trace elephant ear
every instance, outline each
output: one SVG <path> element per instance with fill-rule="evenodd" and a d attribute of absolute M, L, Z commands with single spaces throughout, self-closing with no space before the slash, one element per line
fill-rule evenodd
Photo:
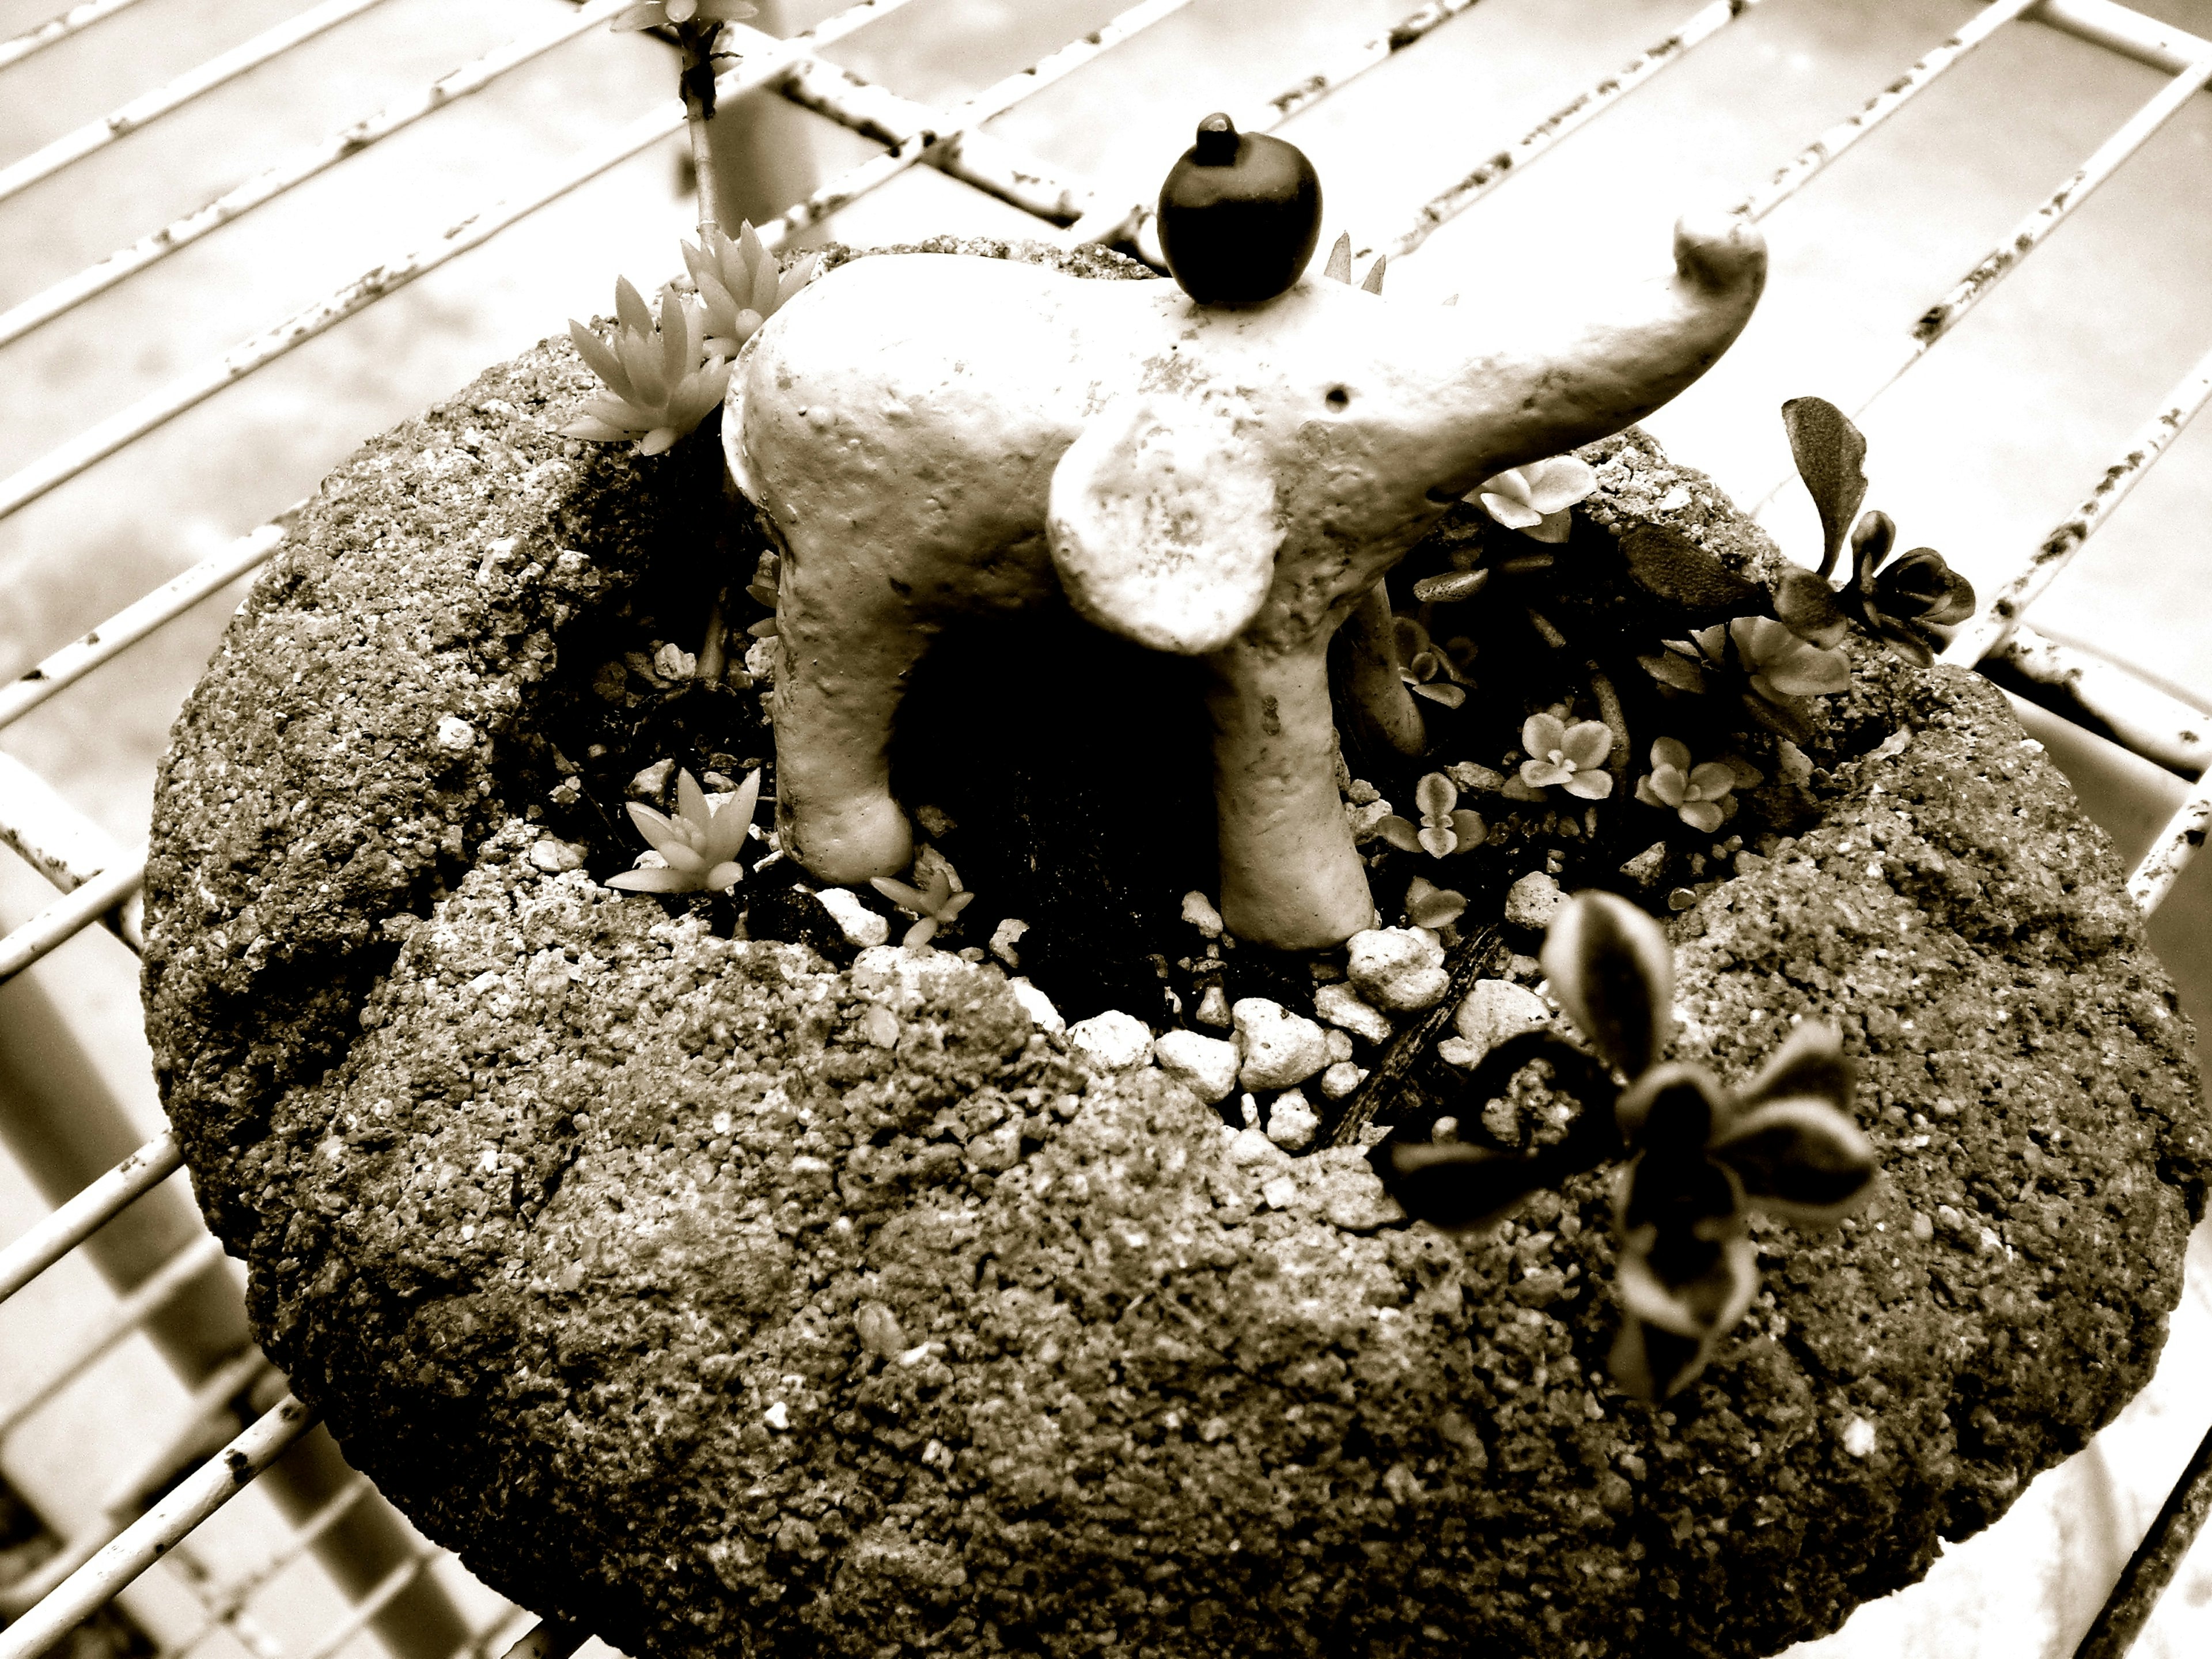
<path fill-rule="evenodd" d="M 1255 440 L 1239 433 L 1229 412 L 1171 396 L 1136 396 L 1113 400 L 1091 418 L 1057 465 L 1048 496 L 1050 550 L 1065 591 L 1077 611 L 1097 625 L 1158 650 L 1200 655 L 1224 647 L 1249 624 L 1268 593 L 1284 531 L 1277 517 L 1273 477 Z"/>

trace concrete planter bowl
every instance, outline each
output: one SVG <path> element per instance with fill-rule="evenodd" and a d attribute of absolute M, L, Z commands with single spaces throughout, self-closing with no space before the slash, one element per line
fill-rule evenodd
<path fill-rule="evenodd" d="M 559 439 L 588 377 L 562 342 L 538 348 L 366 449 L 322 487 L 184 712 L 161 776 L 149 871 L 147 1010 L 164 1093 L 212 1224 L 252 1265 L 252 1314 L 268 1349 L 388 1496 L 503 1593 L 638 1653 L 1770 1654 L 1915 1577 L 2116 1412 L 2154 1365 L 2203 1192 L 2207 1139 L 2185 1018 L 2124 895 L 2113 848 L 1985 684 L 1867 653 L 1814 748 L 1816 807 L 1790 852 L 1706 885 L 1674 921 L 1684 1055 L 1743 1078 L 1802 1017 L 1837 1019 L 1863 1072 L 1858 1115 L 1883 1156 L 1876 1205 L 1831 1234 L 1761 1227 L 1762 1294 L 1701 1382 L 1656 1408 L 1610 1385 L 1611 1171 L 1580 1176 L 1468 1248 L 1402 1219 L 1356 1147 L 1293 1158 L 1257 1144 L 1149 1064 L 1102 1073 L 1032 1018 L 994 964 L 729 936 L 737 909 L 781 890 L 763 873 L 720 910 L 608 890 L 629 848 L 574 830 L 641 757 L 568 752 L 581 711 L 618 726 L 670 691 L 610 645 L 639 617 L 702 613 L 708 570 L 749 569 L 758 544 L 725 500 L 710 432 L 650 462 Z M 1620 439 L 1584 512 L 1604 534 L 1668 513 L 1755 568 L 1759 540 L 1700 477 Z M 687 690 L 739 763 L 769 756 L 756 688 Z"/>

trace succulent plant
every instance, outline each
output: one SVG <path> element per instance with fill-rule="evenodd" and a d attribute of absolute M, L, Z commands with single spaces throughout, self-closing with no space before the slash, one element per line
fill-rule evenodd
<path fill-rule="evenodd" d="M 1556 714 L 1541 711 L 1525 720 L 1521 738 L 1528 757 L 1519 768 L 1519 781 L 1531 790 L 1558 787 L 1579 798 L 1592 800 L 1604 799 L 1611 794 L 1614 780 L 1606 769 L 1616 740 L 1613 729 L 1602 721 L 1589 720 L 1568 726 Z"/>
<path fill-rule="evenodd" d="M 629 815 L 660 861 L 659 866 L 638 868 L 614 875 L 606 884 L 623 890 L 667 894 L 730 890 L 746 873 L 738 859 L 750 832 L 761 788 L 763 772 L 751 771 L 727 801 L 712 805 L 688 769 L 677 774 L 678 811 L 673 818 L 639 802 L 628 803 Z"/>
<path fill-rule="evenodd" d="M 872 878 L 870 884 L 879 894 L 917 918 L 901 941 L 907 948 L 920 949 L 928 945 L 941 928 L 955 921 L 974 899 L 973 892 L 954 892 L 951 868 L 940 861 L 928 878 L 927 888 L 920 888 L 888 878 Z"/>
<path fill-rule="evenodd" d="M 1826 400 L 1811 397 L 1791 399 L 1782 410 L 1796 464 L 1821 519 L 1824 553 L 1817 572 L 1792 566 L 1778 581 L 1773 597 L 1778 615 L 1796 634 L 1819 647 L 1834 647 L 1853 621 L 1904 659 L 1926 667 L 1941 640 L 1936 627 L 1965 620 L 1976 608 L 1975 590 L 1932 548 L 1916 548 L 1890 563 L 1897 531 L 1887 514 L 1871 510 L 1851 523 L 1868 487 L 1862 468 L 1866 441 L 1847 417 Z M 1841 551 L 1846 525 L 1852 553 L 1851 574 L 1839 592 L 1828 581 Z"/>
<path fill-rule="evenodd" d="M 1441 888 L 1418 874 L 1410 880 L 1403 905 L 1407 921 L 1413 927 L 1438 930 L 1455 923 L 1465 911 L 1468 902 L 1464 895 L 1455 890 Z"/>
<path fill-rule="evenodd" d="M 1711 833 L 1738 810 L 1733 791 L 1760 783 L 1764 775 L 1735 756 L 1692 766 L 1690 750 L 1677 738 L 1661 738 L 1650 750 L 1652 770 L 1637 781 L 1635 799 L 1644 805 L 1674 811 L 1684 823 L 1704 833 Z"/>
<path fill-rule="evenodd" d="M 1565 543 L 1571 530 L 1570 507 L 1594 492 L 1598 483 L 1594 470 L 1575 455 L 1559 455 L 1508 470 L 1484 480 L 1473 493 L 1486 514 L 1503 526 L 1519 531 L 1540 543 Z"/>
<path fill-rule="evenodd" d="M 1465 703 L 1467 689 L 1474 684 L 1470 672 L 1476 651 L 1473 641 L 1459 635 L 1440 645 L 1431 640 L 1425 628 L 1414 617 L 1394 617 L 1393 630 L 1401 680 L 1412 693 L 1447 708 L 1458 708 Z"/>
<path fill-rule="evenodd" d="M 748 221 L 733 240 L 712 225 L 702 228 L 700 244 L 682 243 L 684 258 L 705 309 L 705 349 L 731 360 L 762 324 L 812 278 L 821 264 L 819 254 L 809 254 L 783 272 Z"/>
<path fill-rule="evenodd" d="M 1656 921 L 1613 894 L 1584 892 L 1570 900 L 1552 923 L 1540 959 L 1554 995 L 1596 1054 L 1581 1073 L 1589 1091 L 1603 1066 L 1629 1079 L 1606 1112 L 1585 1094 L 1586 1119 L 1602 1112 L 1583 1152 L 1521 1156 L 1455 1143 L 1378 1148 L 1378 1165 L 1407 1212 L 1462 1236 L 1497 1223 L 1536 1188 L 1592 1166 L 1604 1155 L 1628 1155 L 1616 1182 L 1614 1211 L 1619 1244 L 1615 1290 L 1624 1321 L 1609 1359 L 1615 1382 L 1626 1393 L 1656 1401 L 1678 1393 L 1699 1374 L 1757 1293 L 1756 1252 L 1748 1237 L 1747 1212 L 1754 1208 L 1799 1225 L 1829 1225 L 1867 1202 L 1878 1180 L 1874 1147 L 1850 1115 L 1853 1071 L 1832 1025 L 1802 1025 L 1752 1081 L 1732 1091 L 1701 1065 L 1660 1060 L 1672 1033 L 1673 957 Z M 1474 1099 L 1484 1097 L 1480 1073 L 1467 1085 Z M 1523 1043 L 1556 1044 L 1549 1034 L 1532 1033 Z"/>
<path fill-rule="evenodd" d="M 562 428 L 562 435 L 602 442 L 634 441 L 636 454 L 659 454 L 696 428 L 720 403 L 726 388 L 728 371 L 724 358 L 704 349 L 702 308 L 687 304 L 672 285 L 662 289 L 659 328 L 641 295 L 625 278 L 617 278 L 617 327 L 611 344 L 586 325 L 572 319 L 569 334 L 578 351 L 610 393 L 588 401 L 584 416 Z"/>
<path fill-rule="evenodd" d="M 1414 791 L 1421 821 L 1419 828 L 1404 817 L 1395 814 L 1381 819 L 1376 832 L 1391 845 L 1405 851 L 1425 851 L 1431 858 L 1443 859 L 1480 845 L 1488 831 L 1480 815 L 1471 809 L 1457 808 L 1458 788 L 1446 773 L 1434 772 L 1421 776 Z"/>
<path fill-rule="evenodd" d="M 1616 1382 L 1640 1398 L 1667 1398 L 1694 1379 L 1757 1292 L 1756 1252 L 1748 1237 L 1745 1212 L 1752 1206 L 1802 1226 L 1832 1224 L 1870 1198 L 1878 1175 L 1874 1147 L 1849 1115 L 1854 1074 L 1836 1028 L 1820 1022 L 1801 1025 L 1758 1075 L 1741 1090 L 1729 1090 L 1704 1066 L 1659 1060 L 1672 1030 L 1673 963 L 1663 933 L 1645 913 L 1613 894 L 1578 894 L 1555 918 L 1540 957 L 1555 995 L 1600 1056 L 1632 1080 L 1613 1103 L 1620 1135 L 1632 1154 L 1616 1188 L 1615 1212 L 1621 1249 L 1615 1285 L 1626 1319 L 1610 1361 Z"/>
<path fill-rule="evenodd" d="M 1666 690 L 1701 695 L 1719 687 L 1736 689 L 1747 711 L 1765 726 L 1800 743 L 1811 734 L 1803 698 L 1843 691 L 1850 684 L 1849 659 L 1838 647 L 1817 646 L 1775 618 L 1747 616 L 1691 632 L 1687 639 L 1666 641 L 1662 653 L 1638 657 L 1638 663 Z"/>

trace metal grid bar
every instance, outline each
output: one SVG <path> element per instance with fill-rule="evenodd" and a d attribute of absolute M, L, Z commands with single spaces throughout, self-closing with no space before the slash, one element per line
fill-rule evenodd
<path fill-rule="evenodd" d="M 299 157 L 264 170 L 205 205 L 0 313 L 0 347 L 9 343 L 166 258 L 453 102 L 476 93 L 619 14 L 629 0 L 592 0 L 592 3 L 546 28 L 521 36 L 442 77 L 419 93 L 343 128 Z"/>
<path fill-rule="evenodd" d="M 147 1318 L 195 1276 L 222 1258 L 222 1244 L 210 1235 L 188 1244 L 121 1299 L 37 1381 L 0 1413 L 0 1442 L 122 1340 L 137 1331 Z"/>
<path fill-rule="evenodd" d="M 95 1232 L 137 1197 L 182 1167 L 182 1154 L 173 1133 L 165 1130 L 0 1252 L 0 1302 L 7 1299 Z"/>
<path fill-rule="evenodd" d="M 271 62 L 297 46 L 383 3 L 387 0 L 324 0 L 324 3 L 295 15 L 96 120 L 86 124 L 0 171 L 0 203 L 240 76 Z"/>
<path fill-rule="evenodd" d="M 213 560 L 204 562 L 116 617 L 111 623 L 59 653 L 3 695 L 6 701 L 0 701 L 0 725 L 26 711 L 138 638 L 142 638 L 190 605 L 264 560 L 282 537 L 281 521 L 262 528 Z M 1410 252 L 1433 228 L 1480 198 L 1492 184 L 1541 154 L 1559 138 L 1579 127 L 1666 64 L 1755 4 L 1756 0 L 1735 0 L 1734 3 L 1711 5 L 1692 17 L 1684 29 L 1631 64 L 1626 70 L 1580 97 L 1509 150 L 1501 153 L 1425 211 L 1422 222 L 1403 252 Z M 119 1209 L 129 1198 L 176 1167 L 177 1160 L 173 1139 L 164 1135 L 65 1206 L 30 1236 L 0 1255 L 0 1297 L 9 1293 L 94 1230 L 106 1215 Z M 1878 96 L 1860 116 L 1826 134 L 1809 150 L 1782 172 L 1763 191 L 1747 199 L 1746 210 L 1761 214 L 1772 209 L 1856 140 L 1948 68 L 2002 22 L 2018 15 L 2027 8 L 2003 0 L 1976 22 L 1982 25 L 1993 13 L 2003 13 L 1976 33 L 1972 28 L 1917 65 L 1905 82 Z M 2045 0 L 2038 13 L 2047 21 L 2148 61 L 2160 61 L 2162 67 L 2174 67 L 2158 53 L 2170 55 L 2176 50 L 2172 44 L 2177 38 L 2192 48 L 2200 45 L 2192 38 L 2156 26 L 2102 0 L 2072 0 L 2068 3 L 2058 3 L 2057 0 Z M 2212 62 L 2196 62 L 2197 54 L 2192 49 L 2185 55 L 2188 66 L 2168 88 L 2106 145 L 2062 195 L 2078 200 L 2135 149 L 2172 112 L 2169 107 L 2158 113 L 2168 101 L 2177 109 L 2184 100 L 2182 82 L 2194 81 L 2188 89 L 2193 92 L 2212 76 Z M 760 67 L 749 62 L 724 79 L 724 85 L 738 82 L 725 96 L 753 86 L 773 84 L 778 73 L 783 75 L 793 100 L 817 106 L 836 104 L 836 95 L 823 96 L 821 88 L 843 82 L 846 90 L 866 85 L 854 77 L 825 72 L 825 67 L 793 49 L 799 42 L 769 42 L 782 59 L 775 70 L 759 75 L 757 79 L 747 72 Z M 964 169 L 948 163 L 949 154 L 958 147 L 945 141 L 957 136 L 957 128 L 949 133 L 942 125 L 935 124 L 917 128 L 894 140 L 892 153 L 858 170 L 868 181 L 860 185 L 860 189 L 869 188 L 920 161 L 931 161 L 959 177 Z M 542 1624 L 519 1640 L 512 1651 L 520 1659 L 549 1659 L 571 1650 L 581 1639 L 574 1633 Z M 2168 833 L 2167 844 L 2184 846 L 2201 841 L 2207 819 L 2212 819 L 2212 796 L 2201 786 Z M 858 189 L 839 196 L 839 188 L 849 181 L 842 179 L 786 217 L 793 228 L 811 223 L 860 193 Z M 1045 194 L 1052 205 L 1041 216 L 1065 223 L 1064 216 L 1075 218 L 1082 198 L 1080 186 L 1056 184 L 1048 191 L 1041 192 L 1033 188 L 1027 191 L 1032 200 Z M 1009 97 L 995 109 L 988 106 L 990 98 L 1010 85 L 1006 82 L 969 101 L 953 112 L 956 121 L 964 117 L 966 125 L 974 125 L 1015 100 Z M 1146 21 L 1156 21 L 1146 14 L 1164 15 L 1178 8 L 1183 0 L 1154 0 L 1154 3 L 1139 7 L 1116 21 L 1123 24 L 1140 16 Z M 175 1506 L 174 1498 L 104 1552 L 102 1559 L 125 1545 Z M 1429 16 L 1431 27 L 1473 3 L 1473 0 L 1463 0 L 1463 4 L 1428 7 L 1419 16 Z M 13 1644 L 25 1630 L 28 1620 L 8 1631 L 6 1638 L 0 1638 L 0 1659 L 12 1659 L 18 1649 Z M 392 1594 L 421 1567 L 419 1564 L 407 1564 L 390 1577 Z M 1323 94 L 1349 76 L 1341 76 L 1315 83 L 1304 101 Z M 2147 887 L 2137 892 L 2138 902 L 2148 908 L 2162 896 L 2166 887 L 2158 885 L 2154 891 Z M 471 247 L 522 215 L 518 212 L 465 241 Z M 1061 73 L 1096 56 L 1097 51 L 1084 52 L 1071 47 L 1072 56 Z M 872 14 L 895 7 L 902 0 L 888 0 L 888 3 L 875 3 L 854 9 Z M 360 301 L 363 305 L 402 284 L 395 281 Z M 58 1634 L 75 1622 L 81 1614 L 65 1615 L 66 1622 L 55 1625 L 52 1634 Z M 79 8 L 80 11 L 118 9 L 130 0 L 116 0 L 112 6 Z M 88 1613 L 112 1589 L 85 1603 L 82 1611 Z M 2104 502 L 2100 511 L 2107 511 L 2125 491 L 2124 488 Z M 6 949 L 22 931 L 0 944 L 0 962 L 4 962 Z M 401 281 L 409 280 L 433 265 L 426 264 L 407 272 Z M 82 873 L 64 864 L 56 867 L 82 881 Z M 675 130 L 675 123 L 670 122 L 653 136 L 657 138 Z M 2163 880 L 2169 886 L 2175 865 L 2169 860 Z M 1305 106 L 1295 101 L 1283 107 L 1283 115 Z M 2160 854 L 2156 852 L 2144 862 L 2146 871 L 2159 860 Z M 462 249 L 456 246 L 433 263 L 439 263 Z M 2118 148 L 2137 127 L 2142 129 L 2124 149 Z M 243 1445 L 257 1431 L 251 1430 L 234 1446 Z M 175 1535 L 180 1537 L 195 1523 L 196 1520 L 180 1528 Z M 2155 455 L 2145 459 L 2130 476 L 2139 476 L 2140 470 Z M 0 516 L 21 502 L 0 506 Z M 2096 169 L 2099 158 L 2106 158 L 2108 163 L 2100 172 Z M 2062 217 L 2069 204 L 2060 203 L 2057 216 Z M 821 44 L 822 31 L 816 31 L 812 43 Z M 85 1570 L 88 1573 L 101 1565 L 97 1559 Z M 52 1598 L 39 1610 L 41 1616 L 56 1598 Z M 63 1591 L 69 1592 L 77 1581 L 74 1577 Z M 359 1618 L 364 1622 L 371 1613 L 362 1612 Z M 486 216 L 481 216 L 470 225 L 480 224 Z M 1139 21 L 1126 32 L 1146 26 Z M 211 1465 L 200 1474 L 208 1475 L 215 1466 Z M 832 108 L 823 107 L 824 113 L 836 113 Z M 323 1651 L 335 1650 L 335 1642 Z M 0 65 L 10 60 L 0 56 Z M 297 1402 L 287 1401 L 288 1407 L 296 1407 Z M 805 94 L 808 90 L 817 94 L 812 99 Z M 2193 831 L 2185 827 L 2185 823 L 2194 825 Z M 994 194 L 1005 194 L 1004 190 L 994 190 Z M 1018 205 L 1028 206 L 1028 202 L 1017 201 Z M 425 1553 L 426 1561 L 435 1553 Z M 2028 593 L 2018 600 L 2024 605 Z M 323 326 L 339 319 L 332 317 Z M 1842 131 L 1844 127 L 1850 129 L 1847 136 Z M 1011 82 L 1025 77 L 1010 77 Z"/>
<path fill-rule="evenodd" d="M 0 43 L 0 70 L 5 70 L 106 18 L 111 17 L 137 3 L 137 0 L 86 0 L 81 4 Z"/>
<path fill-rule="evenodd" d="M 1714 0 L 1687 18 L 1676 31 L 1548 116 L 1513 144 L 1496 153 L 1466 176 L 1423 204 L 1413 222 L 1387 249 L 1389 258 L 1401 258 L 1419 248 L 1437 229 L 1462 213 L 1525 167 L 1756 6 L 1759 0 Z"/>
<path fill-rule="evenodd" d="M 313 1411 L 288 1394 L 276 1407 L 239 1435 L 218 1455 L 191 1474 L 161 1500 L 19 1619 L 0 1632 L 0 1659 L 40 1659 L 47 1649 L 150 1567 L 161 1556 L 240 1492 L 317 1421 Z"/>
<path fill-rule="evenodd" d="M 69 893 L 106 871 L 131 861 L 131 857 L 96 824 L 63 799 L 40 775 L 11 755 L 0 750 L 0 843 L 5 843 L 55 886 Z M 117 907 L 99 912 L 98 918 L 133 950 L 143 949 L 143 904 L 133 896 Z"/>
<path fill-rule="evenodd" d="M 203 1624 L 171 1645 L 173 1659 L 182 1659 L 218 1629 L 234 1623 L 256 1592 L 301 1558 L 354 1506 L 374 1489 L 367 1477 L 356 1475 L 256 1565 L 207 1598 L 209 1616 Z"/>
<path fill-rule="evenodd" d="M 1999 662 L 2027 681 L 2046 689 L 2061 705 L 2058 713 L 2070 707 L 2087 717 L 2074 723 L 2102 728 L 2124 748 L 2193 782 L 2212 767 L 2212 713 L 2179 697 L 2110 659 L 2051 638 L 2026 623 L 2016 623 L 2008 640 L 1982 660 Z"/>

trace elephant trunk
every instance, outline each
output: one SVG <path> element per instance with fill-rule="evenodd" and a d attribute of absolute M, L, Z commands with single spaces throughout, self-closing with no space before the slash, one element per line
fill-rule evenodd
<path fill-rule="evenodd" d="M 1335 783 L 1331 761 L 1333 726 L 1327 671 L 1328 635 L 1322 632 L 1301 647 L 1283 651 L 1239 640 L 1205 659 L 1211 674 L 1206 702 L 1212 720 L 1222 915 L 1229 931 L 1239 939 L 1285 951 L 1328 948 L 1375 924 L 1372 901 Z"/>
<path fill-rule="evenodd" d="M 1570 319 L 1550 325 L 1522 314 L 1498 317 L 1492 325 L 1510 333 L 1478 343 L 1461 359 L 1455 378 L 1464 392 L 1474 441 L 1455 475 L 1431 491 L 1431 500 L 1453 500 L 1497 471 L 1575 448 L 1620 430 L 1668 402 L 1711 367 L 1747 323 L 1765 284 L 1767 251 L 1761 234 L 1747 218 L 1730 215 L 1681 220 L 1674 231 L 1673 278 L 1645 290 L 1645 301 L 1610 320 L 1593 325 Z"/>

